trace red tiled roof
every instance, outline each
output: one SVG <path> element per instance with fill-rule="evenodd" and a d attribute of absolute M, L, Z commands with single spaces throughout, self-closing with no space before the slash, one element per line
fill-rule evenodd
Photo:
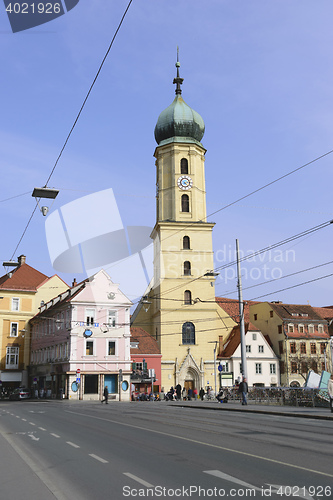
<path fill-rule="evenodd" d="M 131 335 L 131 342 L 138 342 L 138 348 L 131 348 L 131 355 L 140 354 L 160 354 L 160 350 L 156 341 L 150 334 L 140 327 L 130 327 Z"/>
<path fill-rule="evenodd" d="M 279 317 L 283 319 L 298 320 L 310 320 L 319 321 L 323 319 L 315 310 L 316 309 L 309 305 L 305 305 L 289 304 L 269 302 L 269 304 Z"/>
<path fill-rule="evenodd" d="M 25 263 L 23 263 L 11 272 L 13 273 L 11 278 L 6 274 L 0 278 L 0 289 L 7 290 L 28 291 L 36 291 L 37 289 L 48 277 Z"/>
<path fill-rule="evenodd" d="M 215 299 L 218 304 L 235 322 L 239 322 L 239 301 L 235 299 L 231 299 L 220 297 L 216 297 Z M 244 318 L 245 322 L 250 323 L 250 305 L 258 303 L 254 301 L 244 301 Z M 251 329 L 258 330 L 254 325 L 251 325 Z"/>
<path fill-rule="evenodd" d="M 220 358 L 228 358 L 228 359 L 232 356 L 239 345 L 240 343 L 240 327 L 241 326 L 237 325 L 232 330 L 228 338 L 224 344 L 222 353 L 219 353 L 217 357 Z M 260 331 L 260 330 L 249 323 L 245 323 L 245 335 L 250 331 Z"/>
<path fill-rule="evenodd" d="M 333 307 L 313 307 L 314 311 L 322 318 L 326 320 L 330 320 L 333 319 Z"/>

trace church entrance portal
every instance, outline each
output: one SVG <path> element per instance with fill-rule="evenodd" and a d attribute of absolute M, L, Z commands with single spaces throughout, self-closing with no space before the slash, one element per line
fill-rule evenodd
<path fill-rule="evenodd" d="M 188 390 L 191 389 L 192 389 L 192 393 L 193 393 L 194 385 L 194 381 L 192 380 L 186 380 L 184 383 L 185 388 L 188 394 Z"/>

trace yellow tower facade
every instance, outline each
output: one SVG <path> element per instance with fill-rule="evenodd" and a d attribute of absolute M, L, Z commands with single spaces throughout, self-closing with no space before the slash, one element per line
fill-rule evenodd
<path fill-rule="evenodd" d="M 176 87 L 176 96 L 172 104 L 160 114 L 155 129 L 155 138 L 158 144 L 154 155 L 156 159 L 156 223 L 151 235 L 154 242 L 154 279 L 145 302 L 149 304 L 149 308 L 140 307 L 134 316 L 134 324 L 147 330 L 158 341 L 162 355 L 162 377 L 161 386 L 166 390 L 178 384 L 187 389 L 198 389 L 209 386 L 215 387 L 216 366 L 214 361 L 219 343 L 228 336 L 235 322 L 221 310 L 215 301 L 215 282 L 213 257 L 212 234 L 214 223 L 207 222 L 205 176 L 205 155 L 206 151 L 201 142 L 204 132 L 204 122 L 200 115 L 187 105 L 181 95 L 181 85 L 183 80 L 179 75 L 179 62 L 176 62 L 177 76 L 174 80 Z"/>

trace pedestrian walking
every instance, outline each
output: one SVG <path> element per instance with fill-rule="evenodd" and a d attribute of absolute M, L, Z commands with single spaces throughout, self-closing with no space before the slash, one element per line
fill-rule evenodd
<path fill-rule="evenodd" d="M 175 388 L 176 392 L 177 400 L 181 400 L 181 393 L 182 389 L 180 384 L 178 383 Z"/>
<path fill-rule="evenodd" d="M 247 405 L 247 401 L 248 385 L 247 380 L 244 376 L 242 380 L 243 381 L 239 384 L 239 388 L 238 390 L 239 392 L 242 396 L 242 405 Z"/>
<path fill-rule="evenodd" d="M 102 403 L 105 401 L 106 404 L 108 404 L 108 388 L 106 385 L 103 392 L 104 397 L 105 398 L 101 400 L 101 404 Z"/>
<path fill-rule="evenodd" d="M 330 400 L 330 409 L 332 414 L 333 412 L 333 375 L 331 375 L 331 377 L 328 382 L 328 392 Z"/>
<path fill-rule="evenodd" d="M 185 387 L 183 387 L 182 393 L 182 397 L 184 401 L 187 399 L 187 391 Z"/>
<path fill-rule="evenodd" d="M 205 392 L 203 388 L 201 387 L 200 391 L 199 392 L 199 396 L 202 401 L 203 401 L 203 399 Z"/>

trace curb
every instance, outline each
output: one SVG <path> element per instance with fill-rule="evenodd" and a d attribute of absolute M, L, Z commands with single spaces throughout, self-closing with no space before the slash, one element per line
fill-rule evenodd
<path fill-rule="evenodd" d="M 284 416 L 287 417 L 295 417 L 311 419 L 324 420 L 333 421 L 333 415 L 320 415 L 301 413 L 292 413 L 280 411 L 261 410 L 246 408 L 229 408 L 217 406 L 213 407 L 188 405 L 172 404 L 174 406 L 181 408 L 201 409 L 219 411 L 227 411 L 253 413 Z"/>

